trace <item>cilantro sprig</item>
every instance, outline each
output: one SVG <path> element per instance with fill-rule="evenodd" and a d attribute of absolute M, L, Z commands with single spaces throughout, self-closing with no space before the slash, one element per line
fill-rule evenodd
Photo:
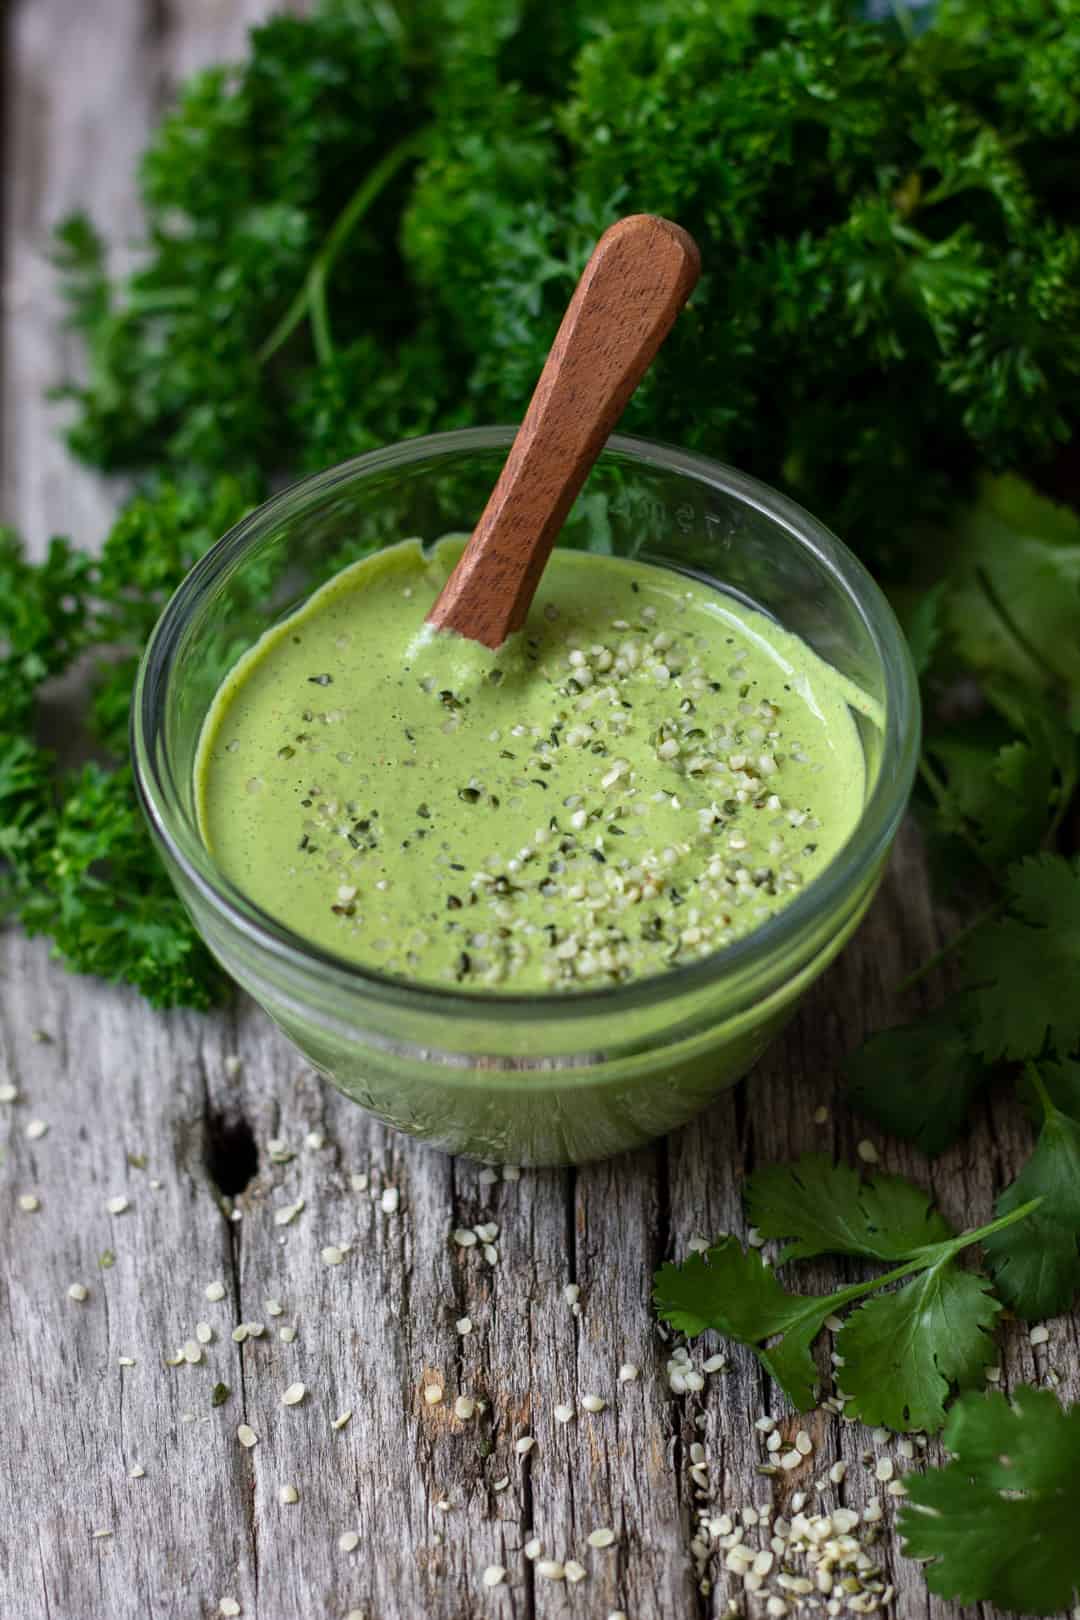
<path fill-rule="evenodd" d="M 969 1105 L 1001 1060 L 1026 1060 L 1023 1073 L 1040 1131 L 1031 1159 L 996 1204 L 1001 1215 L 1037 1196 L 1044 1207 L 1021 1228 L 1004 1230 L 988 1241 L 987 1252 L 999 1295 L 1019 1315 L 1032 1320 L 1067 1309 L 1080 1290 L 1080 1072 L 1080 1066 L 1066 1056 L 1080 1041 L 1080 862 L 1043 853 L 1009 868 L 1001 905 L 971 933 L 964 955 L 970 985 L 929 1018 L 874 1035 L 848 1063 L 848 1099 L 887 1129 L 917 1142 L 928 1152 L 940 1151 L 961 1131 Z"/>
<path fill-rule="evenodd" d="M 1020 1203 L 983 1227 L 955 1235 L 921 1190 L 902 1178 L 880 1174 L 863 1180 L 856 1171 L 811 1154 L 790 1165 L 755 1170 L 746 1187 L 748 1211 L 763 1237 L 789 1238 L 776 1263 L 831 1253 L 899 1263 L 869 1279 L 818 1296 L 789 1292 L 757 1250 L 743 1248 L 730 1235 L 680 1264 L 666 1264 L 655 1274 L 654 1302 L 663 1320 L 691 1338 L 711 1328 L 750 1347 L 795 1406 L 804 1411 L 815 1403 L 819 1380 L 811 1349 L 827 1318 L 855 1306 L 836 1335 L 838 1378 L 850 1415 L 900 1430 L 935 1430 L 941 1426 L 952 1389 L 975 1384 L 996 1353 L 991 1333 L 1002 1305 L 991 1295 L 989 1279 L 957 1266 L 959 1254 L 1027 1220 L 1038 1209 L 1038 1199 Z"/>
<path fill-rule="evenodd" d="M 1051 1392 L 1020 1385 L 1008 1398 L 999 1392 L 962 1395 L 949 1414 L 943 1441 L 952 1458 L 946 1467 L 907 1476 L 908 1500 L 898 1520 L 907 1555 L 927 1561 L 925 1574 L 932 1592 L 965 1603 L 988 1601 L 1026 1614 L 1049 1614 L 1068 1610 L 1080 1585 L 1080 1540 L 1077 1536 L 1076 1479 L 1080 1471 L 1080 1403 L 1065 1411 Z"/>

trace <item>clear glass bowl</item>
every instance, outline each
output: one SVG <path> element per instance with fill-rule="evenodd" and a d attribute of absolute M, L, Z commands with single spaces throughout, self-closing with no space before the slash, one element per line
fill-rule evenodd
<path fill-rule="evenodd" d="M 809 986 L 844 944 L 870 904 L 910 791 L 920 737 L 917 688 L 906 644 L 885 598 L 855 557 L 805 511 L 746 475 L 679 450 L 617 435 L 610 440 L 564 528 L 560 544 L 626 555 L 690 572 L 770 614 L 876 699 L 884 715 L 883 730 L 856 715 L 866 758 L 866 798 L 857 828 L 832 864 L 784 909 L 751 934 L 702 960 L 626 986 L 553 994 L 469 993 L 420 985 L 356 967 L 306 942 L 252 903 L 218 870 L 200 840 L 195 813 L 193 768 L 202 723 L 224 676 L 243 652 L 347 561 L 409 535 L 427 541 L 471 530 L 502 464 L 514 430 L 490 427 L 417 439 L 366 455 L 286 489 L 234 528 L 194 568 L 167 606 L 144 653 L 133 703 L 133 748 L 139 792 L 157 843 L 197 928 L 222 964 L 333 1084 L 383 1120 L 444 1149 L 502 1163 L 559 1164 L 612 1155 L 679 1126 L 752 1067 Z"/>

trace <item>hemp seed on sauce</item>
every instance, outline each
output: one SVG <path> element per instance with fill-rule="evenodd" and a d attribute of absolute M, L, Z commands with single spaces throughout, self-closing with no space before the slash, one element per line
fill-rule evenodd
<path fill-rule="evenodd" d="M 258 904 L 312 942 L 372 970 L 463 990 L 554 992 L 616 985 L 691 963 L 748 933 L 794 899 L 834 856 L 859 819 L 866 773 L 853 711 L 869 702 L 791 633 L 709 585 L 652 565 L 556 550 L 523 630 L 495 654 L 455 635 L 424 630 L 424 618 L 455 558 L 449 541 L 427 558 L 409 541 L 346 570 L 246 654 L 220 691 L 203 734 L 198 772 L 202 831 L 217 862 Z"/>

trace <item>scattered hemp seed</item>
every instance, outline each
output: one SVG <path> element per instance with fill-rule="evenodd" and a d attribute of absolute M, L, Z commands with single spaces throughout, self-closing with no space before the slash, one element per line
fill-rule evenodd
<path fill-rule="evenodd" d="M 875 1467 L 875 1478 L 882 1483 L 892 1479 L 894 1474 L 894 1466 L 892 1460 L 887 1457 L 882 1457 L 877 1460 Z"/>
<path fill-rule="evenodd" d="M 264 1324 L 260 1322 L 247 1322 L 244 1325 L 250 1337 L 257 1338 L 263 1336 L 265 1329 Z"/>
<path fill-rule="evenodd" d="M 566 1424 L 574 1420 L 575 1414 L 573 1406 L 565 1403 L 558 1403 L 554 1408 L 553 1414 L 556 1421 L 562 1424 Z"/>
<path fill-rule="evenodd" d="M 121 1367 L 131 1367 L 136 1365 L 136 1362 L 132 1357 L 122 1355 L 118 1357 L 118 1365 Z"/>
<path fill-rule="evenodd" d="M 25 1135 L 29 1140 L 34 1141 L 44 1138 L 48 1132 L 49 1126 L 47 1122 L 38 1118 L 29 1121 L 25 1128 Z"/>
<path fill-rule="evenodd" d="M 369 1177 L 367 1173 L 359 1172 L 350 1174 L 349 1181 L 351 1190 L 358 1193 L 367 1191 L 369 1186 Z"/>
<path fill-rule="evenodd" d="M 214 1384 L 211 1393 L 211 1408 L 217 1408 L 224 1404 L 230 1397 L 231 1391 L 229 1386 L 221 1382 Z"/>
<path fill-rule="evenodd" d="M 288 1505 L 295 1504 L 299 1499 L 299 1492 L 296 1486 L 291 1484 L 285 1484 L 279 1488 L 279 1502 L 283 1505 Z"/>
<path fill-rule="evenodd" d="M 289 1385 L 282 1394 L 282 1403 L 288 1406 L 294 1406 L 300 1404 L 304 1399 L 307 1393 L 307 1386 L 301 1382 L 296 1382 Z"/>
<path fill-rule="evenodd" d="M 475 1225 L 473 1229 L 478 1239 L 483 1243 L 491 1243 L 498 1238 L 500 1229 L 497 1222 L 492 1221 Z"/>
<path fill-rule="evenodd" d="M 301 1197 L 293 1203 L 282 1206 L 275 1210 L 273 1220 L 276 1226 L 285 1226 L 291 1223 L 303 1210 L 305 1206 L 305 1200 Z"/>
<path fill-rule="evenodd" d="M 814 1448 L 812 1440 L 808 1432 L 804 1430 L 799 1430 L 795 1436 L 794 1445 L 796 1450 L 804 1457 L 812 1454 Z"/>
<path fill-rule="evenodd" d="M 193 1339 L 188 1339 L 183 1345 L 182 1352 L 184 1362 L 195 1366 L 203 1361 L 203 1352 L 199 1343 Z"/>
<path fill-rule="evenodd" d="M 475 1232 L 470 1229 L 462 1228 L 458 1228 L 452 1234 L 454 1243 L 458 1246 L 464 1248 L 475 1246 L 478 1240 Z"/>
<path fill-rule="evenodd" d="M 380 1199 L 380 1208 L 384 1214 L 394 1214 L 399 1210 L 400 1197 L 399 1190 L 395 1187 L 388 1187 L 383 1190 Z"/>
<path fill-rule="evenodd" d="M 241 1322 L 232 1330 L 231 1337 L 234 1342 L 238 1343 L 242 1343 L 246 1341 L 249 1335 L 247 1325 Z"/>
<path fill-rule="evenodd" d="M 521 1178 L 521 1172 L 520 1167 L 513 1165 L 504 1165 L 502 1168 L 502 1178 L 504 1182 L 518 1182 Z"/>
<path fill-rule="evenodd" d="M 846 1476 L 847 1470 L 847 1464 L 842 1459 L 833 1464 L 829 1471 L 829 1482 L 835 1485 L 842 1483 Z"/>
<path fill-rule="evenodd" d="M 542 1549 L 541 1542 L 539 1537 L 534 1537 L 526 1542 L 523 1549 L 524 1555 L 529 1561 L 533 1561 L 538 1558 Z"/>
<path fill-rule="evenodd" d="M 284 1343 L 289 1344 L 295 1341 L 296 1335 L 296 1329 L 292 1326 L 287 1325 L 280 1328 L 278 1331 L 279 1340 Z"/>
<path fill-rule="evenodd" d="M 571 1559 L 564 1564 L 564 1575 L 567 1582 L 576 1583 L 586 1578 L 587 1571 L 578 1561 Z"/>
<path fill-rule="evenodd" d="M 488 1243 L 483 1246 L 483 1256 L 486 1262 L 489 1266 L 493 1266 L 497 1263 L 498 1257 L 498 1251 L 495 1245 Z"/>
<path fill-rule="evenodd" d="M 204 1293 L 207 1300 L 213 1302 L 218 1302 L 225 1298 L 226 1290 L 224 1284 L 219 1280 L 215 1280 L 206 1286 Z"/>
<path fill-rule="evenodd" d="M 505 1579 L 506 1571 L 503 1566 L 491 1565 L 485 1568 L 482 1575 L 482 1582 L 485 1587 L 494 1587 L 500 1585 Z"/>
<path fill-rule="evenodd" d="M 702 1368 L 704 1372 L 710 1374 L 722 1372 L 726 1370 L 728 1366 L 727 1359 L 722 1355 L 716 1354 L 703 1361 Z"/>
<path fill-rule="evenodd" d="M 80 1283 L 72 1283 L 67 1290 L 68 1298 L 75 1302 L 84 1302 L 88 1297 L 88 1290 L 86 1286 Z"/>
<path fill-rule="evenodd" d="M 284 1309 L 280 1301 L 275 1298 L 267 1298 L 264 1302 L 264 1308 L 268 1316 L 275 1318 L 281 1316 Z"/>
<path fill-rule="evenodd" d="M 510 1483 L 509 1476 L 503 1476 L 499 1479 L 492 1482 L 492 1490 L 495 1492 L 501 1492 L 508 1488 Z"/>
<path fill-rule="evenodd" d="M 580 1293 L 580 1288 L 578 1284 L 574 1283 L 569 1283 L 564 1286 L 563 1291 L 563 1297 L 566 1304 L 570 1306 L 574 1305 L 579 1301 Z"/>
<path fill-rule="evenodd" d="M 252 1428 L 247 1423 L 238 1425 L 237 1432 L 237 1438 L 240 1444 L 246 1449 L 250 1449 L 257 1444 L 258 1437 Z"/>
<path fill-rule="evenodd" d="M 592 1414 L 598 1414 L 606 1409 L 607 1403 L 604 1399 L 596 1395 L 585 1395 L 581 1400 L 581 1404 L 584 1410 Z"/>
<path fill-rule="evenodd" d="M 1029 1341 L 1032 1346 L 1037 1346 L 1048 1343 L 1050 1336 L 1049 1330 L 1043 1325 L 1039 1325 L 1032 1328 L 1029 1333 Z"/>
<path fill-rule="evenodd" d="M 526 1456 L 535 1447 L 536 1443 L 535 1438 L 529 1435 L 523 1435 L 515 1441 L 514 1448 L 517 1455 L 522 1456 Z"/>
<path fill-rule="evenodd" d="M 195 1335 L 197 1341 L 201 1344 L 206 1345 L 213 1341 L 213 1330 L 210 1325 L 204 1321 L 201 1321 L 196 1324 Z"/>
<path fill-rule="evenodd" d="M 223 1060 L 224 1073 L 230 1078 L 235 1078 L 239 1073 L 242 1067 L 242 1060 L 240 1056 L 236 1054 L 227 1054 Z"/>
<path fill-rule="evenodd" d="M 241 1606 L 238 1601 L 230 1596 L 226 1596 L 221 1598 L 218 1606 L 219 1612 L 222 1616 L 229 1617 L 235 1617 L 241 1615 L 242 1611 Z"/>
<path fill-rule="evenodd" d="M 331 1426 L 334 1431 L 341 1431 L 349 1422 L 353 1414 L 351 1409 L 347 1409 L 340 1414 L 331 1422 Z"/>
<path fill-rule="evenodd" d="M 113 1529 L 100 1529 L 92 1532 L 92 1539 L 102 1539 L 111 1538 L 114 1534 Z"/>
<path fill-rule="evenodd" d="M 19 1100 L 19 1094 L 16 1086 L 10 1083 L 6 1083 L 0 1086 L 0 1103 L 13 1104 Z"/>
<path fill-rule="evenodd" d="M 779 1460 L 781 1468 L 787 1471 L 793 1470 L 801 1465 L 804 1459 L 802 1455 L 796 1450 L 790 1450 L 782 1455 Z"/>
<path fill-rule="evenodd" d="M 343 1263 L 347 1253 L 338 1245 L 327 1245 L 320 1250 L 320 1257 L 326 1266 L 337 1266 Z"/>
<path fill-rule="evenodd" d="M 618 1382 L 623 1383 L 632 1382 L 637 1380 L 639 1376 L 640 1370 L 636 1364 L 630 1363 L 623 1363 L 620 1367 L 618 1373 Z"/>
<path fill-rule="evenodd" d="M 307 1133 L 305 1137 L 305 1146 L 312 1151 L 319 1151 L 325 1146 L 326 1140 L 325 1133 L 319 1130 L 314 1130 Z"/>
<path fill-rule="evenodd" d="M 869 1139 L 862 1139 L 857 1145 L 857 1155 L 864 1163 L 873 1165 L 879 1163 L 879 1153 L 874 1144 Z"/>
<path fill-rule="evenodd" d="M 436 1383 L 430 1383 L 425 1385 L 424 1390 L 424 1399 L 427 1405 L 434 1405 L 439 1404 L 443 1400 L 444 1392 L 443 1387 Z"/>
<path fill-rule="evenodd" d="M 563 1563 L 553 1560 L 539 1560 L 535 1566 L 538 1575 L 546 1580 L 561 1581 L 565 1579 L 566 1571 Z"/>
<path fill-rule="evenodd" d="M 19 1196 L 18 1201 L 18 1205 L 20 1210 L 26 1213 L 33 1213 L 39 1211 L 41 1207 L 39 1198 L 35 1195 L 31 1194 L 24 1194 Z"/>
<path fill-rule="evenodd" d="M 818 1125 L 823 1125 L 827 1123 L 830 1117 L 828 1108 L 824 1105 L 820 1105 L 814 1110 L 813 1117 L 813 1122 Z"/>
<path fill-rule="evenodd" d="M 355 1531 L 347 1531 L 340 1535 L 337 1543 L 339 1550 L 345 1553 L 349 1553 L 353 1551 L 358 1547 L 360 1540 L 359 1534 Z"/>
<path fill-rule="evenodd" d="M 473 1329 L 473 1324 L 470 1316 L 463 1316 L 457 1320 L 455 1324 L 458 1335 L 464 1337 L 472 1333 Z"/>
<path fill-rule="evenodd" d="M 604 1527 L 593 1530 L 588 1536 L 587 1541 L 589 1546 L 596 1549 L 604 1549 L 613 1545 L 616 1539 L 615 1534 L 610 1528 Z"/>
<path fill-rule="evenodd" d="M 453 1411 L 455 1417 L 462 1421 L 469 1421 L 474 1417 L 476 1410 L 476 1402 L 471 1396 L 459 1395 L 455 1401 Z"/>
<path fill-rule="evenodd" d="M 135 1479 L 145 1477 L 145 1469 L 140 1465 L 136 1463 L 129 1471 L 129 1478 Z"/>
<path fill-rule="evenodd" d="M 120 1195 L 107 1199 L 105 1207 L 107 1212 L 112 1215 L 120 1215 L 128 1211 L 130 1206 L 128 1199 L 124 1196 Z"/>

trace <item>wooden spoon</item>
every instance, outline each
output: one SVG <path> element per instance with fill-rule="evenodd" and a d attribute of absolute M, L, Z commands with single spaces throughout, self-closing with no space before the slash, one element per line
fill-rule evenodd
<path fill-rule="evenodd" d="M 599 240 L 577 285 L 503 469 L 467 547 L 428 616 L 428 622 L 496 649 L 522 624 L 559 531 L 591 467 L 697 281 L 701 258 L 694 240 L 680 226 L 657 216 L 631 215 L 611 226 Z"/>

